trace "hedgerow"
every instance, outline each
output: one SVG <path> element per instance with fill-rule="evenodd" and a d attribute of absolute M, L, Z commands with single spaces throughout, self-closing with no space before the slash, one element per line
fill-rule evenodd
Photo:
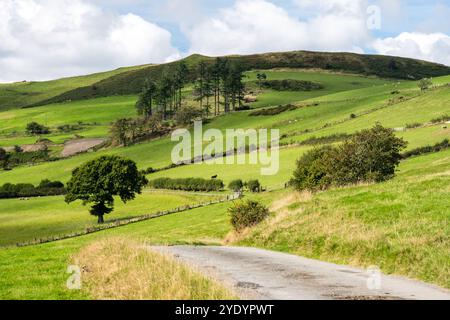
<path fill-rule="evenodd" d="M 155 189 L 167 189 L 171 190 L 194 191 L 206 191 L 204 192 L 219 191 L 224 188 L 224 184 L 222 180 L 214 179 L 208 180 L 200 178 L 173 179 L 170 178 L 159 178 L 149 182 L 149 186 Z"/>

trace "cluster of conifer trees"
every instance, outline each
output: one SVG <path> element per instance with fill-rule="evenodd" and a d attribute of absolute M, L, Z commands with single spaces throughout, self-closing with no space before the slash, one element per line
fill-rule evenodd
<path fill-rule="evenodd" d="M 244 71 L 238 62 L 233 62 L 226 58 L 218 58 L 213 62 L 201 61 L 195 70 L 190 70 L 185 62 L 181 62 L 175 66 L 165 70 L 158 79 L 147 79 L 137 102 L 136 107 L 139 115 L 149 118 L 154 114 L 158 113 L 162 115 L 163 119 L 169 119 L 174 117 L 178 110 L 182 109 L 183 103 L 183 90 L 188 83 L 194 82 L 194 100 L 198 102 L 199 107 L 206 116 L 230 112 L 241 106 L 244 99 L 245 91 L 245 86 L 243 82 L 244 75 Z"/>

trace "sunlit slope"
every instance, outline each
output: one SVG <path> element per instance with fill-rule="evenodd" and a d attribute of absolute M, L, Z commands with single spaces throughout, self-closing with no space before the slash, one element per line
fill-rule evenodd
<path fill-rule="evenodd" d="M 287 68 L 318 69 L 389 78 L 416 80 L 426 77 L 436 77 L 450 74 L 450 67 L 433 63 L 418 60 L 388 56 L 372 55 L 362 55 L 350 53 L 334 53 L 300 51 L 259 54 L 244 56 L 235 55 L 226 57 L 231 61 L 239 62 L 246 71 L 262 69 L 267 70 L 275 68 Z M 47 101 L 50 102 L 57 102 L 107 96 L 134 94 L 138 93 L 145 79 L 149 77 L 158 78 L 166 68 L 176 65 L 178 61 L 139 70 L 125 74 L 120 74 L 96 83 L 95 88 L 88 86 L 75 89 Z M 193 55 L 183 59 L 189 69 L 189 77 L 192 81 L 196 75 L 196 70 L 199 62 L 213 63 L 215 58 L 198 55 Z"/>
<path fill-rule="evenodd" d="M 9 84 L 0 84 L 0 111 L 27 106 L 46 100 L 66 92 L 80 87 L 89 86 L 100 81 L 116 75 L 140 69 L 149 66 L 148 65 L 144 66 L 128 67 L 118 69 L 111 71 L 82 76 L 66 78 L 56 80 L 40 82 L 24 82 Z"/>
<path fill-rule="evenodd" d="M 117 96 L 53 104 L 44 106 L 24 109 L 18 109 L 0 112 L 0 146 L 11 146 L 35 143 L 37 137 L 24 135 L 27 123 L 34 121 L 49 126 L 53 133 L 44 137 L 56 143 L 60 143 L 71 138 L 76 134 L 89 138 L 107 137 L 111 122 L 120 118 L 127 118 L 137 116 L 134 107 L 137 97 L 133 96 Z M 267 107 L 315 98 L 358 88 L 369 88 L 386 84 L 392 85 L 393 81 L 354 75 L 336 74 L 328 72 L 307 72 L 299 70 L 274 70 L 266 72 L 270 79 L 287 79 L 317 81 L 323 85 L 325 89 L 310 91 L 279 91 L 267 90 L 258 97 L 258 101 L 251 107 Z M 57 132 L 57 127 L 61 125 L 76 125 L 82 122 L 84 128 L 70 134 Z M 254 81 L 256 76 L 254 72 L 248 72 L 245 81 Z M 192 94 L 191 89 L 187 87 L 186 92 L 187 98 Z M 188 103 L 197 104 L 197 102 L 189 100 Z M 240 123 L 245 120 L 241 118 Z"/>

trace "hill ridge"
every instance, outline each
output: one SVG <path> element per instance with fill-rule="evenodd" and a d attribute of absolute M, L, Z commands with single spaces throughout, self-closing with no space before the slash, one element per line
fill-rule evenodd
<path fill-rule="evenodd" d="M 416 80 L 426 77 L 436 77 L 450 74 L 450 67 L 444 65 L 408 58 L 368 54 L 363 55 L 354 53 L 336 52 L 290 51 L 288 52 L 275 52 L 258 54 L 224 56 L 233 61 L 237 61 L 241 63 L 245 70 L 283 68 L 298 68 L 303 69 L 314 68 L 326 70 L 389 78 Z M 132 70 L 109 77 L 91 85 L 70 90 L 59 95 L 27 106 L 30 107 L 75 100 L 80 100 L 117 95 L 137 94 L 140 90 L 145 79 L 149 77 L 157 78 L 163 70 L 175 65 L 181 61 L 186 63 L 190 71 L 190 78 L 195 79 L 195 67 L 201 60 L 211 64 L 215 58 L 198 54 L 194 54 L 180 60 L 164 64 L 148 66 L 140 69 Z"/>

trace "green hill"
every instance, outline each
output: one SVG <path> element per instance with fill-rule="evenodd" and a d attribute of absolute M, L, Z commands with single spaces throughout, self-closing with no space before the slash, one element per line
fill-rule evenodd
<path fill-rule="evenodd" d="M 302 51 L 260 54 L 244 56 L 228 56 L 230 60 L 239 62 L 245 70 L 284 68 L 317 69 L 359 74 L 369 76 L 376 76 L 386 78 L 407 79 L 412 80 L 427 77 L 436 77 L 450 74 L 450 67 L 433 63 L 411 59 L 374 55 L 361 55 L 349 53 L 326 53 Z M 71 90 L 52 98 L 39 101 L 38 105 L 74 100 L 78 100 L 115 95 L 137 94 L 140 90 L 145 79 L 149 77 L 157 78 L 165 69 L 175 65 L 179 62 L 174 62 L 166 64 L 144 68 L 112 76 L 96 83 Z M 197 55 L 193 55 L 182 60 L 186 63 L 190 70 L 191 78 L 195 76 L 195 67 L 201 61 L 212 62 L 214 58 Z"/>
<path fill-rule="evenodd" d="M 227 184 L 234 179 L 259 179 L 267 191 L 260 194 L 244 193 L 245 198 L 257 200 L 273 208 L 270 219 L 242 235 L 230 234 L 231 226 L 227 212 L 230 203 L 216 204 L 67 240 L 22 248 L 0 248 L 0 299 L 71 299 L 90 298 L 85 293 L 65 290 L 66 270 L 72 256 L 84 246 L 104 238 L 122 236 L 151 244 L 224 244 L 226 239 L 234 244 L 268 248 L 335 262 L 360 266 L 377 265 L 385 272 L 409 276 L 450 288 L 449 242 L 450 226 L 448 219 L 450 174 L 450 150 L 417 156 L 401 162 L 396 177 L 388 182 L 336 188 L 314 194 L 297 194 L 284 186 L 291 177 L 298 158 L 313 147 L 342 141 L 341 137 L 372 126 L 377 122 L 396 131 L 396 135 L 408 141 L 408 150 L 437 143 L 450 136 L 450 130 L 445 121 L 433 123 L 434 119 L 450 114 L 450 71 L 448 67 L 410 59 L 348 54 L 294 52 L 230 57 L 247 64 L 246 82 L 254 83 L 258 69 L 264 69 L 270 80 L 302 80 L 320 83 L 324 89 L 309 91 L 278 91 L 265 89 L 251 106 L 254 110 L 234 112 L 209 119 L 205 129 L 262 128 L 279 129 L 281 134 L 280 172 L 273 176 L 260 176 L 260 165 L 188 165 L 167 169 L 147 175 L 148 180 L 164 177 L 178 178 L 197 177 L 210 178 L 215 175 Z M 24 131 L 27 122 L 36 121 L 50 127 L 53 133 L 44 137 L 58 143 L 73 139 L 75 135 L 87 137 L 106 137 L 115 119 L 135 116 L 136 95 L 145 77 L 158 74 L 169 65 L 145 67 L 96 77 L 63 79 L 48 83 L 16 84 L 25 93 L 22 98 L 16 91 L 14 103 L 0 110 L 0 146 L 11 146 L 34 142 L 39 137 L 26 135 Z M 43 237 L 67 235 L 90 228 L 95 222 L 81 203 L 65 204 L 62 196 L 0 200 L 0 246 Z M 61 160 L 18 166 L 9 171 L 0 169 L 0 183 L 38 183 L 43 179 L 68 181 L 73 169 L 90 160 L 103 155 L 120 155 L 134 160 L 140 169 L 164 168 L 171 164 L 171 152 L 175 144 L 167 136 L 126 147 L 111 147 Z M 136 200 L 125 205 L 117 202 L 117 210 L 107 217 L 107 221 L 146 214 L 223 197 L 230 189 L 217 194 L 187 193 L 164 190 L 156 192 L 147 188 Z M 262 109 L 271 109 L 288 102 L 294 106 L 274 115 L 251 114 Z M 422 93 L 414 79 L 433 75 L 433 86 Z M 196 55 L 185 59 L 191 69 L 202 60 L 213 62 L 213 58 Z M 56 128 L 61 125 L 80 124 L 81 128 L 69 133 L 59 133 Z M 20 108 L 38 103 L 40 98 L 54 103 L 30 108 Z M 190 85 L 185 93 L 192 104 L 192 90 Z M 14 85 L 0 85 L 0 93 L 6 95 L 5 87 Z"/>
<path fill-rule="evenodd" d="M 65 92 L 86 86 L 92 85 L 104 79 L 120 74 L 125 73 L 143 68 L 149 67 L 149 65 L 143 65 L 145 66 L 128 67 L 120 68 L 112 71 L 104 72 L 83 76 L 65 78 L 51 81 L 35 82 L 21 82 L 9 84 L 0 84 L 0 111 L 16 108 L 26 107 L 52 98 L 62 94 Z"/>

